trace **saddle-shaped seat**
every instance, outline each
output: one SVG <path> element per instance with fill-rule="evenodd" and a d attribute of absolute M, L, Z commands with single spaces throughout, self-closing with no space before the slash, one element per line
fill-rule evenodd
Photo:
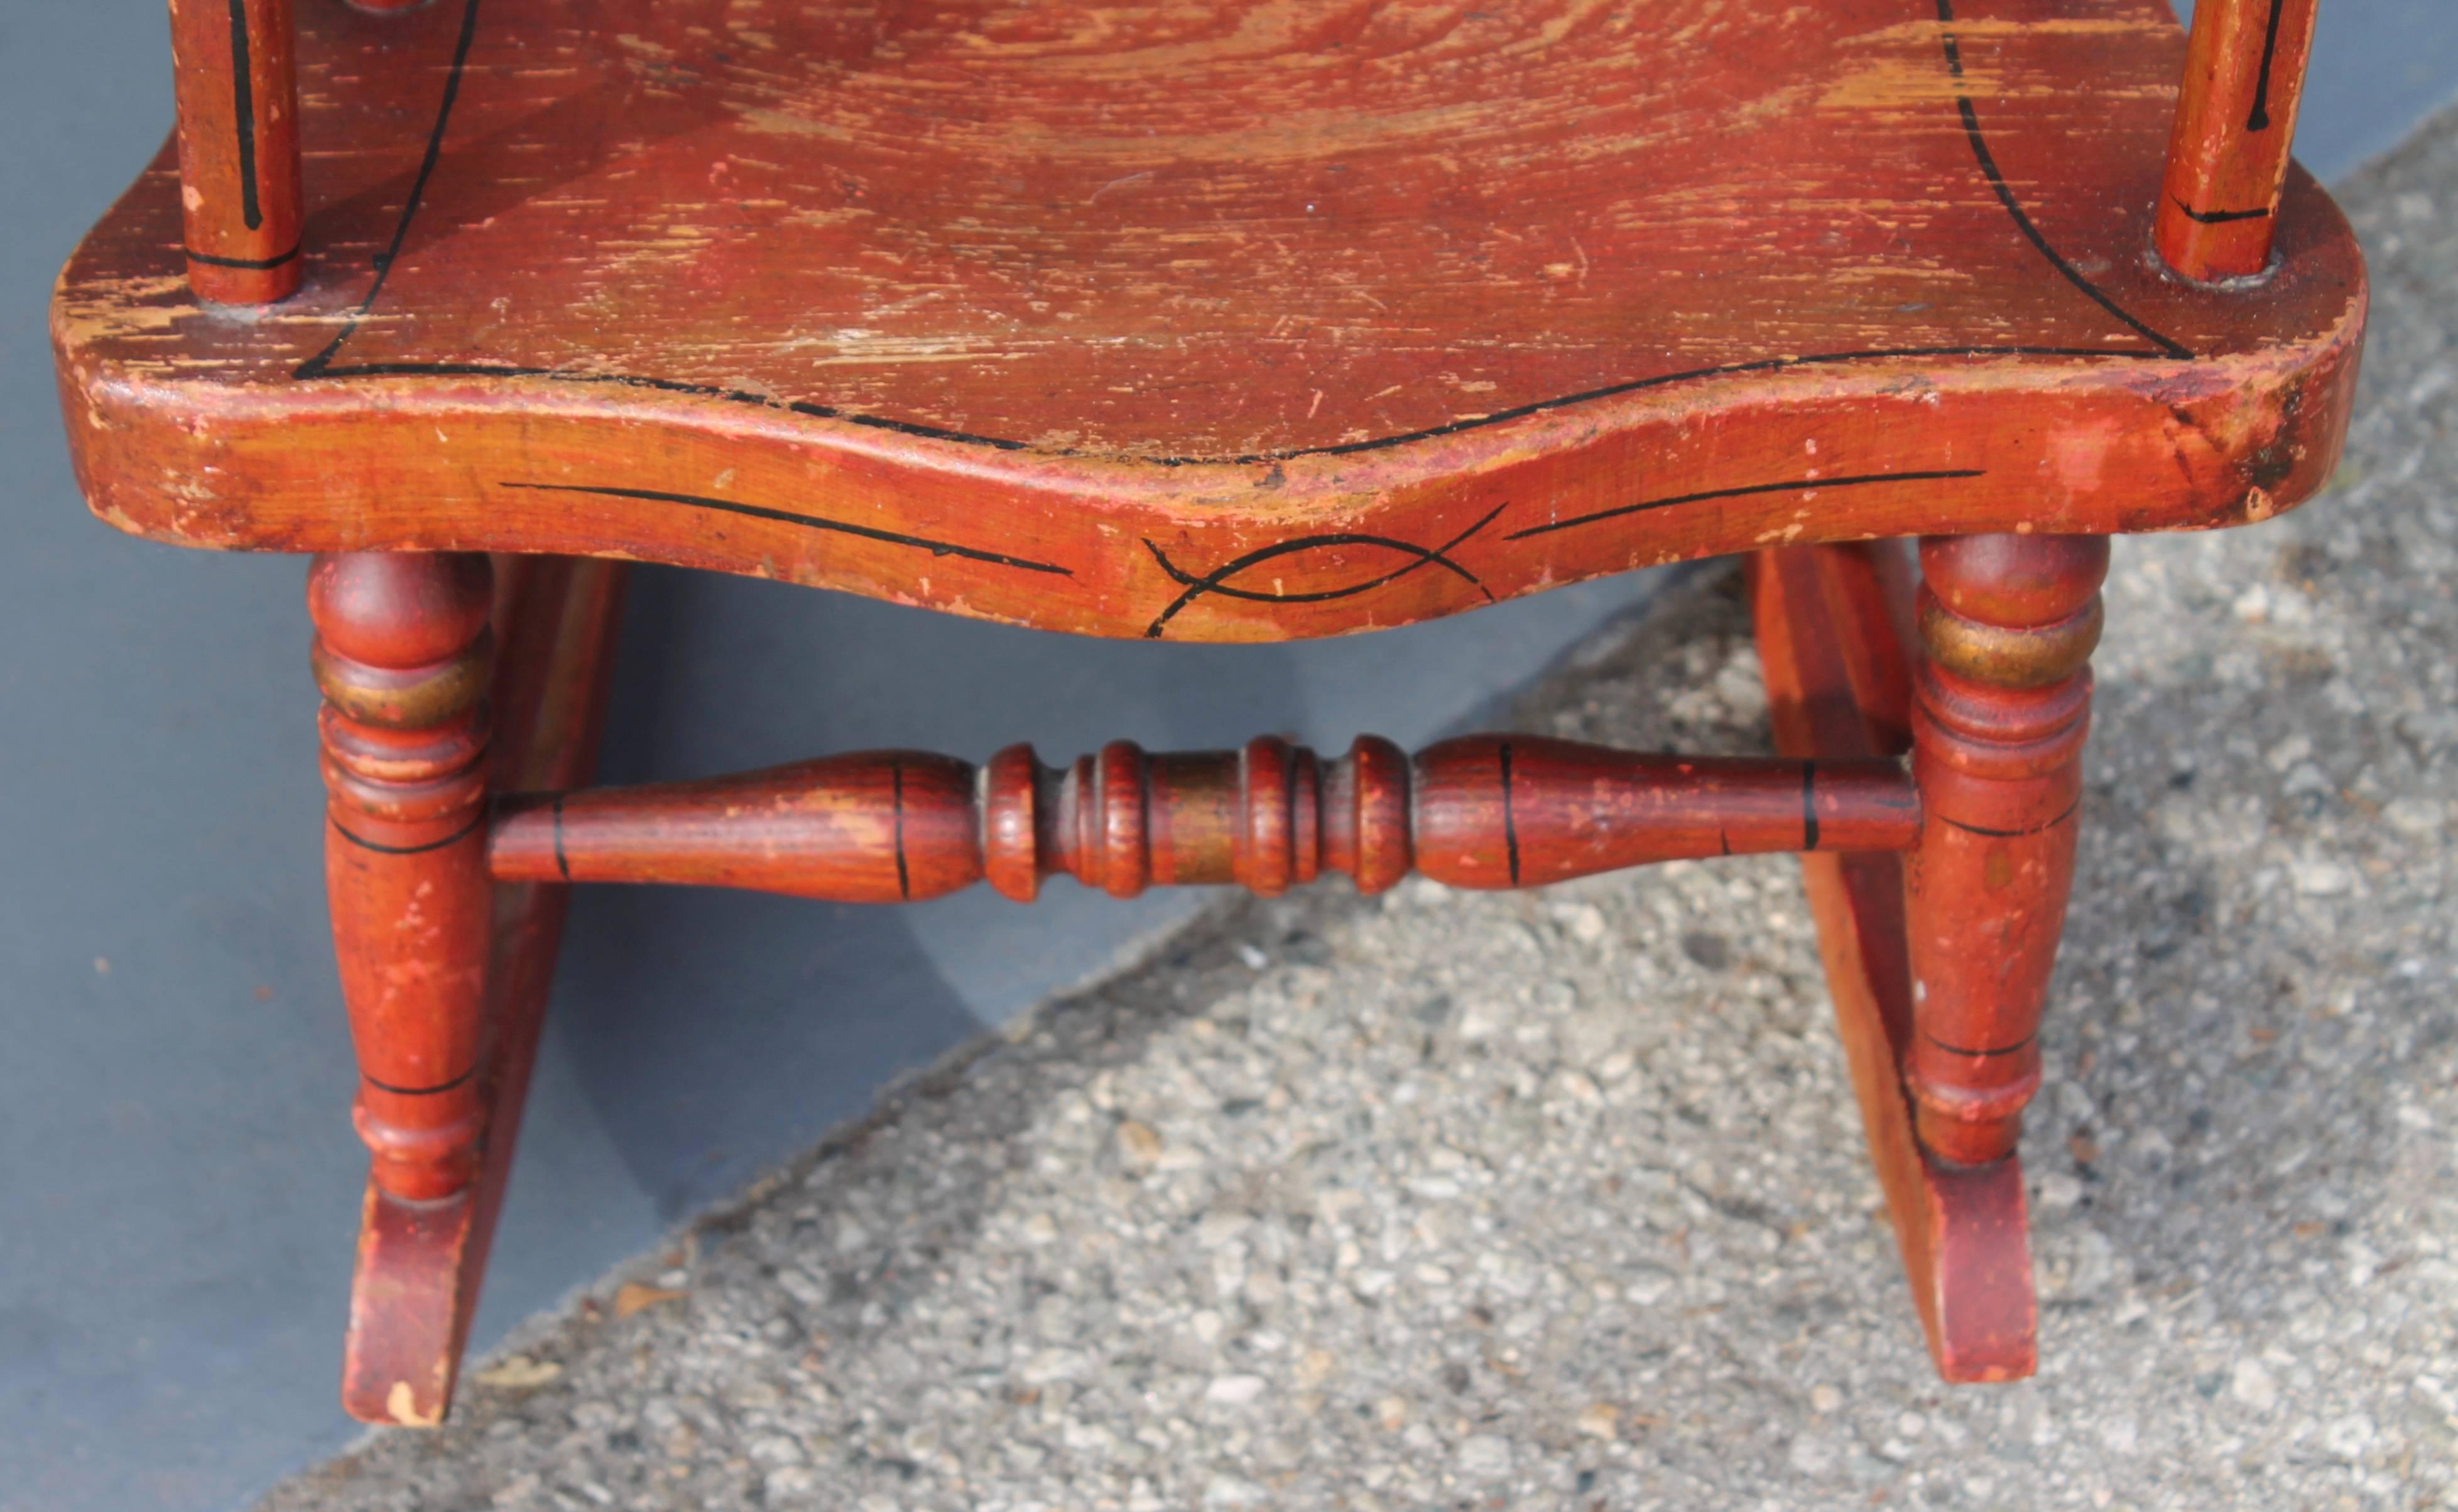
<path fill-rule="evenodd" d="M 1812 7 L 1445 3 L 1059 7 L 975 0 L 880 8 L 764 0 L 452 0 L 382 15 L 319 0 L 300 12 L 301 134 L 312 149 L 301 291 L 252 319 L 197 304 L 181 282 L 179 176 L 168 153 L 115 207 L 66 273 L 56 326 L 81 469 L 95 507 L 122 527 L 190 544 L 297 550 L 460 547 L 633 556 L 764 575 L 1056 630 L 1228 641 L 1337 633 L 1424 619 L 1602 572 L 1763 546 L 1943 531 L 2116 531 L 2238 523 L 2309 494 L 2333 461 L 2363 310 L 2360 255 L 2335 208 L 2299 175 L 2280 209 L 2279 274 L 2251 295 L 2177 279 L 2149 247 L 2185 40 L 2157 0 L 1844 0 Z M 382 457 L 382 488 L 344 487 Z"/>

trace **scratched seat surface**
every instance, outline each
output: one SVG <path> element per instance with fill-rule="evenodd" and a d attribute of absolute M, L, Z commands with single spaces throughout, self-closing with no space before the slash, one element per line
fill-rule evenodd
<path fill-rule="evenodd" d="M 135 183 L 69 265 L 52 314 L 74 448 L 93 507 L 125 529 L 206 546 L 289 549 L 415 547 L 610 553 L 771 575 L 989 617 L 1103 634 L 1259 640 L 1395 625 L 1623 568 L 1779 542 L 1972 529 L 2144 530 L 2260 519 L 2313 491 L 2336 459 L 2363 326 L 2363 265 L 2340 215 L 2300 172 L 2281 205 L 2280 265 L 2255 288 L 2205 290 L 2165 277 L 2145 251 L 2183 49 L 2164 0 L 1686 0 L 1087 5 L 1017 0 L 444 0 L 388 17 L 299 0 L 309 212 L 302 292 L 247 316 L 197 306 L 180 277 L 177 172 L 167 154 Z"/>

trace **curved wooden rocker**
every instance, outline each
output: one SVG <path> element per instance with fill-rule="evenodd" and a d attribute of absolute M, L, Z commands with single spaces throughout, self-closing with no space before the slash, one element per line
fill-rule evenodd
<path fill-rule="evenodd" d="M 373 1153 L 344 1398 L 371 1420 L 431 1424 L 446 1412 L 510 1160 L 568 882 L 660 880 L 891 902 L 985 881 L 1022 901 L 1059 872 L 1123 897 L 1154 884 L 1235 882 L 1269 894 L 1338 870 L 1370 892 L 1415 869 L 1462 886 L 1518 887 L 1666 858 L 1802 851 L 1858 1092 L 1936 1363 L 1949 1380 L 2007 1379 L 2032 1369 L 2035 1328 L 2016 1142 L 2073 860 L 2107 535 L 2261 521 L 2312 495 L 2337 462 L 2366 315 L 2363 260 L 2337 209 L 2287 158 L 2314 0 L 2202 0 L 2189 44 L 2160 0 L 1841 0 L 1793 7 L 1316 1 L 1266 8 L 931 1 L 884 11 L 782 0 L 172 0 L 179 134 L 71 259 L 52 311 L 71 445 L 92 507 L 121 529 L 193 546 L 322 553 L 312 573 L 335 931 L 362 1072 L 357 1122 Z M 1409 756 L 1370 738 L 1335 761 L 1272 739 L 1231 753 L 1149 755 L 1123 743 L 1053 772 L 1019 747 L 980 767 L 923 753 L 867 753 L 708 782 L 598 791 L 586 785 L 620 580 L 615 558 L 754 573 L 1057 631 L 1221 642 L 1323 635 L 1404 624 L 1635 566 L 1747 551 L 1781 758 L 1687 759 L 1483 735 Z M 1923 536 L 1921 582 L 1882 544 Z"/>

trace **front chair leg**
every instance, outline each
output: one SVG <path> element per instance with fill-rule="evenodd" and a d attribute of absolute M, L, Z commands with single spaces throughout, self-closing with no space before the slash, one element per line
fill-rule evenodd
<path fill-rule="evenodd" d="M 319 558 L 310 580 L 329 806 L 327 871 L 337 950 L 362 1074 L 356 1120 L 373 1153 L 361 1227 L 341 1385 L 344 1408 L 366 1421 L 432 1427 L 448 1409 L 509 1177 L 569 890 L 553 884 L 497 886 L 487 873 L 486 789 L 566 789 L 589 780 L 608 676 L 622 575 L 614 563 L 512 557 L 495 569 L 480 556 L 363 554 Z"/>
<path fill-rule="evenodd" d="M 1922 1144 L 1937 1158 L 1964 1167 L 1987 1166 L 2015 1152 L 2023 1109 L 2041 1083 L 2037 1033 L 2072 885 L 2092 682 L 2087 663 L 2102 626 L 2098 591 L 2110 559 L 2106 538 L 2006 535 L 1933 538 L 1922 543 L 1918 624 L 1926 653 L 1918 670 L 1913 724 L 1913 772 L 1926 818 L 1921 840 L 1909 857 L 1905 881 L 1915 1023 L 1905 1068 Z"/>
<path fill-rule="evenodd" d="M 483 1123 L 481 1060 L 492 892 L 486 860 L 485 809 L 491 569 L 485 555 L 356 553 L 318 556 L 310 572 L 307 600 L 317 632 L 312 663 L 324 701 L 320 723 L 328 802 L 326 835 L 328 895 L 342 984 L 361 1074 L 355 1123 L 372 1153 L 371 1181 L 384 1194 L 417 1203 L 450 1198 L 467 1189 L 476 1166 Z"/>

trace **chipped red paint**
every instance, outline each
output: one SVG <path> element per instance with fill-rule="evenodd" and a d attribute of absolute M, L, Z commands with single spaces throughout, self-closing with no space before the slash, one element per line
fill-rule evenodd
<path fill-rule="evenodd" d="M 1234 882 L 1269 895 L 1337 870 L 1373 893 L 1415 869 L 1461 886 L 1525 886 L 1670 857 L 1801 850 L 1868 1137 L 1939 1370 L 1951 1381 L 2024 1376 L 2037 1354 L 2017 1136 L 2070 875 L 2104 536 L 2267 520 L 2320 489 L 2345 436 L 2367 303 L 2362 257 L 2335 206 L 2287 157 L 2313 0 L 2203 0 L 2190 51 L 2161 0 L 1837 0 L 1822 5 L 1215 6 L 934 0 L 880 10 L 780 0 L 172 0 L 180 132 L 71 259 L 51 312 L 70 447 L 91 507 L 120 529 L 197 547 L 314 552 L 334 922 L 372 1153 L 343 1399 L 366 1419 L 432 1425 L 447 1412 L 511 1158 L 570 880 L 659 880 L 886 901 L 985 881 L 1022 900 L 1058 872 L 1123 898 L 1155 884 Z M 1747 550 L 1781 760 L 1694 759 L 1487 735 L 1406 756 L 1370 737 L 1335 761 L 1269 736 L 1239 752 L 1150 755 L 1123 741 L 1054 772 L 1016 746 L 988 763 L 878 752 L 696 783 L 588 788 L 618 593 L 614 557 L 756 574 L 1057 631 L 1189 640 L 1279 640 L 1403 625 L 1642 565 Z M 1844 543 L 1930 536 L 1920 595 L 1899 550 Z"/>

